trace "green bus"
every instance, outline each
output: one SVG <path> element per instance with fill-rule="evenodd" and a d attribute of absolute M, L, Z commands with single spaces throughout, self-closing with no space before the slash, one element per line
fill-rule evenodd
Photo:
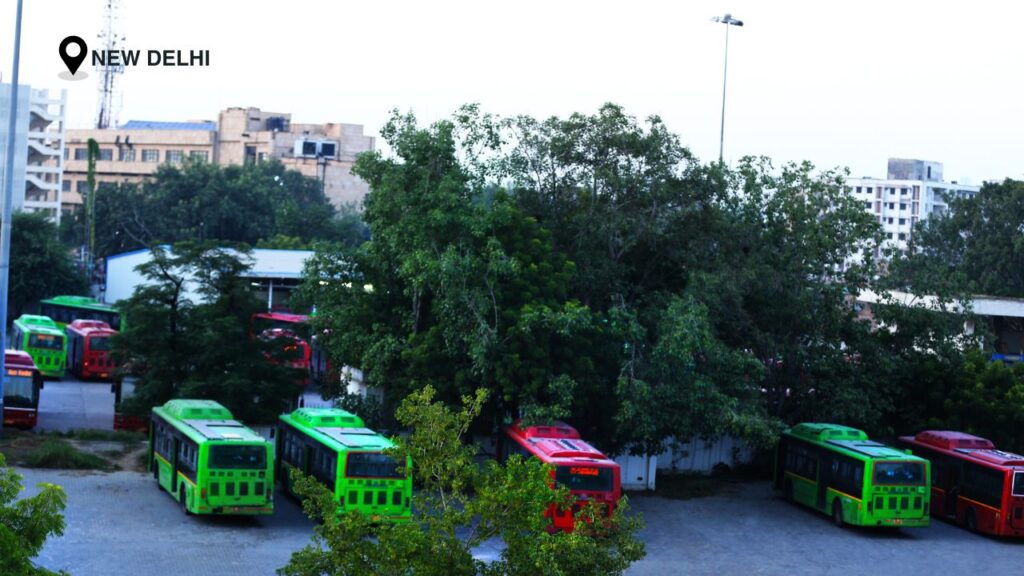
<path fill-rule="evenodd" d="M 25 351 L 31 356 L 42 376 L 59 379 L 64 376 L 66 361 L 66 339 L 64 333 L 53 320 L 45 316 L 23 314 L 13 322 L 12 348 Z"/>
<path fill-rule="evenodd" d="M 179 503 L 186 514 L 253 515 L 268 515 L 273 513 L 273 487 L 274 453 L 272 444 L 256 433 L 233 419 L 231 413 L 216 401 L 176 399 L 152 410 L 148 455 L 151 470 L 160 487 L 170 493 Z"/>
<path fill-rule="evenodd" d="M 114 307 L 101 303 L 93 298 L 85 296 L 61 295 L 40 301 L 40 314 L 47 316 L 54 320 L 58 327 L 62 330 L 74 320 L 79 319 L 99 320 L 105 322 L 114 330 L 121 330 L 121 316 L 119 311 Z"/>
<path fill-rule="evenodd" d="M 837 525 L 851 524 L 861 526 L 923 527 L 929 525 L 930 483 L 929 461 L 869 439 L 863 431 L 840 425 L 816 423 L 801 423 L 783 432 L 775 456 L 774 487 L 783 491 L 787 500 L 794 501 L 831 515 Z"/>
<path fill-rule="evenodd" d="M 394 446 L 389 439 L 367 428 L 359 417 L 341 409 L 329 408 L 301 408 L 280 417 L 277 430 L 278 478 L 285 491 L 295 496 L 289 473 L 293 469 L 297 469 L 315 478 L 333 493 L 340 513 L 354 510 L 362 512 L 375 520 L 404 521 L 411 519 L 411 499 L 412 495 L 411 460 L 403 468 L 383 451 Z"/>

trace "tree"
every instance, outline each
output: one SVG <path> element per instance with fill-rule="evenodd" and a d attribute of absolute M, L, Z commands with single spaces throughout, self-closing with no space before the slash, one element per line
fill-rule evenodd
<path fill-rule="evenodd" d="M 251 245 L 277 237 L 288 237 L 291 243 L 309 244 L 318 240 L 358 243 L 364 238 L 357 214 L 348 206 L 339 214 L 326 198 L 316 180 L 284 167 L 280 162 L 225 166 L 191 160 L 180 166 L 161 165 L 151 180 L 144 183 L 100 184 L 95 197 L 97 254 L 103 256 L 125 251 L 186 240 L 239 242 Z"/>
<path fill-rule="evenodd" d="M 5 457 L 0 453 L 0 572 L 6 576 L 55 576 L 56 573 L 35 565 L 32 561 L 40 552 L 47 538 L 52 535 L 62 536 L 65 525 L 63 511 L 66 505 L 66 495 L 61 487 L 46 483 L 40 485 L 41 491 L 33 497 L 17 499 L 22 487 L 22 477 L 6 465 Z"/>
<path fill-rule="evenodd" d="M 15 318 L 26 311 L 26 307 L 42 298 L 63 294 L 78 294 L 86 292 L 87 284 L 84 275 L 75 267 L 69 254 L 58 238 L 58 227 L 48 220 L 43 213 L 19 212 L 12 215 L 11 248 L 10 258 L 11 268 L 9 293 L 10 315 Z"/>
<path fill-rule="evenodd" d="M 290 563 L 278 572 L 287 576 L 313 576 L 359 574 L 444 575 L 536 575 L 551 574 L 618 575 L 644 555 L 644 545 L 634 537 L 641 524 L 639 518 L 625 515 L 625 500 L 609 520 L 592 507 L 585 507 L 574 533 L 548 533 L 544 511 L 553 503 L 565 505 L 568 492 L 550 487 L 551 469 L 532 459 L 512 458 L 504 465 L 489 461 L 482 469 L 475 463 L 476 449 L 461 440 L 482 409 L 487 395 L 484 390 L 462 398 L 461 410 L 453 410 L 434 400 L 434 390 L 428 386 L 405 399 L 395 415 L 401 424 L 410 428 L 409 436 L 396 438 L 392 455 L 400 462 L 411 456 L 414 476 L 421 486 L 414 496 L 414 521 L 401 524 L 374 524 L 356 511 L 339 516 L 332 495 L 316 481 L 297 473 L 297 489 L 304 497 L 304 511 L 319 524 L 314 529 L 314 543 L 293 554 Z M 498 560 L 488 565 L 472 557 L 472 549 L 492 537 L 501 537 L 506 546 Z"/>
<path fill-rule="evenodd" d="M 986 182 L 975 197 L 948 198 L 948 211 L 932 215 L 918 224 L 903 264 L 903 275 L 896 275 L 909 286 L 915 278 L 926 278 L 932 283 L 940 282 L 949 283 L 967 293 L 1024 298 L 1024 230 L 1020 227 L 1024 219 L 1024 181 L 1007 179 L 1002 182 Z"/>
<path fill-rule="evenodd" d="M 130 319 L 125 330 L 114 337 L 114 353 L 119 365 L 131 365 L 141 374 L 134 396 L 125 403 L 125 412 L 141 415 L 171 399 L 185 397 L 217 400 L 229 408 L 235 417 L 257 423 L 270 422 L 291 404 L 299 389 L 297 384 L 304 375 L 268 359 L 275 351 L 269 344 L 249 337 L 250 316 L 263 308 L 240 275 L 252 265 L 248 251 L 243 247 L 227 249 L 215 245 L 183 242 L 176 245 L 171 253 L 157 247 L 153 252 L 153 258 L 138 268 L 148 282 L 137 287 L 132 297 L 120 304 L 123 313 Z M 189 289 L 196 290 L 195 300 L 190 297 Z"/>

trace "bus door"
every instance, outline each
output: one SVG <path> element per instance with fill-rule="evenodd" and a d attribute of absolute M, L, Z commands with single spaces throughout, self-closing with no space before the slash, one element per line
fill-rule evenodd
<path fill-rule="evenodd" d="M 958 514 L 958 509 L 957 505 L 959 497 L 962 491 L 962 464 L 952 460 L 946 468 L 946 484 L 947 488 L 944 505 L 944 514 L 949 517 L 956 518 Z"/>
<path fill-rule="evenodd" d="M 313 447 L 306 443 L 303 448 L 303 452 L 302 459 L 301 468 L 304 474 L 309 475 L 312 467 L 313 459 Z"/>
<path fill-rule="evenodd" d="M 178 476 L 177 472 L 179 469 L 179 456 L 181 440 L 176 436 L 173 438 L 172 451 L 171 482 L 170 482 L 172 494 L 177 495 L 178 491 Z"/>
<path fill-rule="evenodd" d="M 834 474 L 838 469 L 839 463 L 836 455 L 825 455 L 820 461 L 818 469 L 818 479 L 817 488 L 816 507 L 823 510 L 825 509 L 826 505 L 827 488 L 832 482 Z"/>

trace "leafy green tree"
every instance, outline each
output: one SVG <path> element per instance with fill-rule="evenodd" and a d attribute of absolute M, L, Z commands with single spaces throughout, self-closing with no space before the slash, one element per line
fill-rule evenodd
<path fill-rule="evenodd" d="M 252 265 L 247 250 L 242 247 L 227 249 L 211 243 L 184 243 L 177 244 L 171 252 L 158 248 L 153 251 L 153 258 L 138 268 L 147 282 L 137 287 L 132 297 L 119 304 L 129 321 L 126 329 L 115 336 L 114 353 L 119 364 L 132 366 L 141 375 L 134 396 L 126 402 L 125 412 L 142 414 L 172 398 L 200 398 L 217 400 L 229 408 L 237 418 L 253 422 L 270 422 L 294 402 L 302 375 L 280 363 L 271 362 L 275 349 L 272 345 L 249 337 L 250 316 L 263 308 L 240 275 Z M 196 290 L 197 302 L 190 297 L 189 289 Z"/>
<path fill-rule="evenodd" d="M 128 183 L 100 185 L 95 199 L 97 254 L 103 256 L 134 249 L 186 240 L 239 242 L 251 245 L 277 237 L 306 245 L 318 240 L 358 243 L 364 238 L 357 212 L 348 206 L 339 214 L 326 198 L 316 180 L 286 168 L 276 161 L 238 166 L 222 166 L 199 161 L 189 161 L 180 166 L 161 165 L 151 180 L 141 184 Z"/>
<path fill-rule="evenodd" d="M 948 198 L 948 210 L 941 214 L 934 214 L 919 224 L 912 237 L 911 246 L 903 266 L 903 274 L 897 276 L 910 286 L 914 279 L 923 277 L 929 281 L 924 293 L 933 293 L 932 285 L 949 283 L 967 293 L 1024 298 L 1024 268 L 1020 264 L 1024 259 L 1024 230 L 1020 227 L 1024 219 L 1024 181 L 1007 179 L 1002 182 L 986 182 L 975 197 Z"/>
<path fill-rule="evenodd" d="M 10 315 L 15 318 L 25 312 L 28 306 L 41 299 L 60 294 L 80 294 L 86 291 L 87 285 L 85 277 L 75 266 L 70 255 L 58 238 L 58 227 L 47 219 L 43 213 L 18 212 L 12 215 L 11 244 L 10 260 L 11 264 L 9 295 Z"/>
<path fill-rule="evenodd" d="M 297 489 L 305 496 L 304 510 L 319 523 L 314 529 L 314 543 L 293 554 L 291 562 L 278 573 L 289 576 L 312 576 L 353 574 L 452 575 L 545 575 L 550 574 L 619 575 L 646 552 L 635 536 L 641 520 L 627 514 L 625 500 L 609 520 L 591 506 L 585 508 L 574 533 L 549 533 L 544 511 L 553 503 L 566 504 L 567 490 L 551 488 L 551 469 L 535 461 L 513 457 L 504 465 L 489 461 L 482 469 L 476 463 L 476 449 L 461 440 L 483 408 L 487 394 L 484 390 L 462 398 L 462 409 L 454 410 L 434 400 L 434 390 L 429 386 L 410 395 L 397 410 L 396 419 L 411 430 L 408 436 L 395 438 L 396 446 L 392 453 L 400 462 L 411 457 L 413 474 L 421 487 L 414 496 L 414 521 L 401 524 L 372 524 L 356 511 L 339 516 L 331 494 L 312 478 L 298 478 Z M 500 537 L 506 546 L 498 560 L 489 564 L 473 558 L 473 549 L 493 537 Z"/>
<path fill-rule="evenodd" d="M 66 505 L 66 495 L 60 486 L 45 483 L 40 485 L 40 492 L 32 497 L 17 499 L 22 487 L 22 477 L 6 465 L 5 457 L 0 453 L 0 572 L 6 576 L 54 576 L 58 574 L 34 564 L 32 560 L 38 555 L 49 535 L 62 536 L 65 526 L 63 511 Z"/>

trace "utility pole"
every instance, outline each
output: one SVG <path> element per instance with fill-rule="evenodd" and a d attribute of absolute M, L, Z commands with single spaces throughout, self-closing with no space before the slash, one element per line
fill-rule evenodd
<path fill-rule="evenodd" d="M 3 398 L 6 375 L 5 356 L 7 345 L 7 316 L 10 261 L 11 222 L 13 207 L 13 184 L 15 137 L 17 114 L 20 50 L 20 41 L 23 1 L 17 0 L 10 106 L 5 177 L 3 196 L 2 225 L 0 225 L 0 328 L 0 390 L 0 432 L 3 426 Z"/>

